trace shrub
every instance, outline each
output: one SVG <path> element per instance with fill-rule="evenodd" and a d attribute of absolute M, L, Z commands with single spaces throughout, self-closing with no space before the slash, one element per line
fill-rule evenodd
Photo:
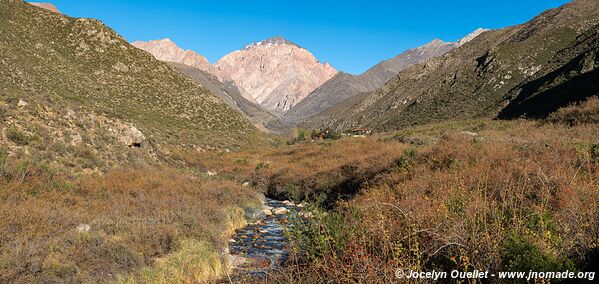
<path fill-rule="evenodd" d="M 5 106 L 0 105 L 0 122 L 4 122 L 8 112 Z"/>
<path fill-rule="evenodd" d="M 565 107 L 559 109 L 548 117 L 547 121 L 554 123 L 562 123 L 567 124 L 573 126 L 582 124 L 599 123 L 599 96 L 594 96 L 589 98 L 585 101 L 579 103 L 575 103 Z"/>
<path fill-rule="evenodd" d="M 8 174 L 7 162 L 8 156 L 8 152 L 2 148 L 0 146 L 0 178 Z"/>
<path fill-rule="evenodd" d="M 575 270 L 573 263 L 569 260 L 563 261 L 554 256 L 548 254 L 527 240 L 520 234 L 514 234 L 512 233 L 503 241 L 501 249 L 502 269 L 506 271 L 556 271 Z"/>
<path fill-rule="evenodd" d="M 29 139 L 25 133 L 24 133 L 16 127 L 15 126 L 11 126 L 6 129 L 6 137 L 11 141 L 18 145 L 23 146 L 28 144 L 29 143 Z"/>
<path fill-rule="evenodd" d="M 599 144 L 592 144 L 589 148 L 590 153 L 591 157 L 591 158 L 594 162 L 598 162 L 599 164 Z"/>

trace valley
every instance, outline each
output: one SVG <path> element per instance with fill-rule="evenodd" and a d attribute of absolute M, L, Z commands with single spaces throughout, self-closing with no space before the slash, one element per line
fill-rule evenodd
<path fill-rule="evenodd" d="M 477 29 L 455 41 L 432 40 L 427 44 L 402 51 L 355 76 L 320 60 L 308 49 L 279 35 L 251 43 L 211 61 L 199 52 L 181 47 L 171 38 L 131 42 L 100 20 L 68 16 L 72 7 L 15 0 L 0 0 L 0 283 L 396 283 L 398 270 L 427 271 L 571 271 L 593 273 L 599 265 L 599 0 L 576 0 L 541 13 L 527 22 L 498 29 Z M 506 283 L 505 279 L 489 279 L 488 283 Z M 534 281 L 557 282 L 561 279 L 538 279 Z"/>

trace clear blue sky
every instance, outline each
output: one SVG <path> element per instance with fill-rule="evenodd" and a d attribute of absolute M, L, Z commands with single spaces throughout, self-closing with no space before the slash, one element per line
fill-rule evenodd
<path fill-rule="evenodd" d="M 157 39 L 169 37 L 184 49 L 192 49 L 205 56 L 212 62 L 217 61 L 220 57 L 249 43 L 280 35 L 308 49 L 321 61 L 329 62 L 337 69 L 351 73 L 358 74 L 380 61 L 394 56 L 409 48 L 419 46 L 437 38 L 447 41 L 455 41 L 478 27 L 495 29 L 525 22 L 546 9 L 557 7 L 569 1 L 563 0 L 442 0 L 348 1 L 307 0 L 299 1 L 271 0 L 266 1 L 254 0 L 237 1 L 215 0 L 158 0 L 154 1 L 128 0 L 48 0 L 55 4 L 63 13 L 76 17 L 88 17 L 100 19 L 125 37 L 128 41 Z"/>

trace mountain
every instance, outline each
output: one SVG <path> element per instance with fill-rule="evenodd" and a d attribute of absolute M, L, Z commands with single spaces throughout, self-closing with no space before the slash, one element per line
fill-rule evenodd
<path fill-rule="evenodd" d="M 285 133 L 288 127 L 281 122 L 280 119 L 258 105 L 248 100 L 242 96 L 240 91 L 233 82 L 229 82 L 223 83 L 215 76 L 199 69 L 180 63 L 169 63 L 180 72 L 188 76 L 200 85 L 204 87 L 217 96 L 232 108 L 244 114 L 256 127 L 265 131 L 277 133 Z"/>
<path fill-rule="evenodd" d="M 149 157 L 160 160 L 173 158 L 176 149 L 188 149 L 194 151 L 219 148 L 236 148 L 255 144 L 266 139 L 249 121 L 214 95 L 168 65 L 132 46 L 123 38 L 97 20 L 72 18 L 40 9 L 19 0 L 1 0 L 0 5 L 0 119 L 0 145 L 14 154 L 31 155 L 53 155 L 46 160 L 69 165 L 77 165 L 92 169 L 122 160 L 138 161 Z"/>
<path fill-rule="evenodd" d="M 202 70 L 211 74 L 216 74 L 215 70 L 211 63 L 203 56 L 192 50 L 185 50 L 181 48 L 168 38 L 158 40 L 154 40 L 146 42 L 140 41 L 133 42 L 132 45 L 148 52 L 154 56 L 157 59 L 162 61 L 180 63 Z"/>
<path fill-rule="evenodd" d="M 233 81 L 244 90 L 248 92 L 258 103 L 275 114 L 281 114 L 303 99 L 312 91 L 335 75 L 337 71 L 329 64 L 321 63 L 307 50 L 280 37 L 275 37 L 260 42 L 251 44 L 240 50 L 232 52 L 219 60 L 215 65 L 221 78 Z"/>
<path fill-rule="evenodd" d="M 342 102 L 349 98 L 364 92 L 371 92 L 381 87 L 390 79 L 401 71 L 415 64 L 421 63 L 431 58 L 441 56 L 471 40 L 487 29 L 478 29 L 473 32 L 458 42 L 446 42 L 436 39 L 429 43 L 423 46 L 409 50 L 393 58 L 381 62 L 360 75 L 355 76 L 350 74 L 340 73 L 322 85 L 283 115 L 289 121 L 302 121 Z"/>
<path fill-rule="evenodd" d="M 146 42 L 138 41 L 133 42 L 132 45 L 149 53 L 159 60 L 171 63 L 178 63 L 202 70 L 215 77 L 224 83 L 230 85 L 230 84 L 235 85 L 234 81 L 226 80 L 219 77 L 219 72 L 205 57 L 192 50 L 184 50 L 171 40 L 167 38 L 160 40 L 154 40 Z M 258 102 L 244 90 L 238 86 L 234 86 L 244 98 L 258 105 Z"/>
<path fill-rule="evenodd" d="M 572 76 L 585 75 L 582 82 L 588 82 L 585 76 L 593 73 L 579 71 L 593 65 L 589 63 L 582 64 L 579 58 L 593 58 L 589 50 L 580 47 L 578 43 L 596 28 L 599 18 L 599 0 L 576 0 L 555 9 L 548 10 L 526 23 L 502 29 L 485 32 L 445 56 L 431 59 L 424 63 L 409 67 L 390 80 L 381 88 L 374 92 L 358 95 L 312 118 L 306 125 L 311 127 L 326 126 L 342 129 L 360 126 L 381 130 L 397 129 L 413 125 L 455 119 L 478 117 L 495 117 L 505 106 L 510 104 L 513 97 L 529 98 L 523 101 L 533 102 L 534 97 L 545 98 L 557 95 L 553 92 L 547 93 L 545 88 L 563 86 L 563 80 L 569 78 L 565 72 L 576 71 Z M 560 99 L 551 106 L 544 106 L 544 110 L 555 109 L 566 100 Z M 537 105 L 519 104 L 527 109 L 518 111 L 526 114 Z M 560 94 L 575 99 L 573 94 Z M 535 81 L 534 76 L 539 76 L 540 81 Z M 571 86 L 561 90 L 571 90 Z M 588 96 L 587 92 L 578 96 Z M 589 41 L 586 46 L 593 46 Z M 568 57 L 561 58 L 566 53 Z"/>
<path fill-rule="evenodd" d="M 157 59 L 166 62 L 172 66 L 178 71 L 189 77 L 201 86 L 206 88 L 213 94 L 217 96 L 232 108 L 244 114 L 258 128 L 269 132 L 282 133 L 286 131 L 287 127 L 275 116 L 263 108 L 249 95 L 232 81 L 222 81 L 217 76 L 218 72 L 206 58 L 199 54 L 191 50 L 183 50 L 172 41 L 168 39 L 156 40 L 147 42 L 137 41 L 132 43 L 132 45 L 143 50 L 148 52 Z"/>
<path fill-rule="evenodd" d="M 50 11 L 58 13 L 61 13 L 54 5 L 50 3 L 34 2 L 29 2 L 29 4 L 42 8 L 43 8 Z"/>

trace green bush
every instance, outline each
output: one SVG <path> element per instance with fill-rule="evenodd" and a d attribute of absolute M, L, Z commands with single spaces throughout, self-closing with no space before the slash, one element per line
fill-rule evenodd
<path fill-rule="evenodd" d="M 7 164 L 8 152 L 2 148 L 0 148 L 0 178 L 6 175 L 8 172 Z"/>
<path fill-rule="evenodd" d="M 289 227 L 287 232 L 287 236 L 290 240 L 292 250 L 296 253 L 308 258 L 309 260 L 316 261 L 324 256 L 336 255 L 343 251 L 354 233 L 356 229 L 351 225 L 345 222 L 342 214 L 335 212 L 330 212 L 327 214 L 323 214 L 316 211 L 312 210 L 314 218 L 305 219 L 292 215 L 289 221 L 294 225 Z"/>
<path fill-rule="evenodd" d="M 390 171 L 393 172 L 402 172 L 407 171 L 412 163 L 416 160 L 418 156 L 418 151 L 414 148 L 409 148 L 405 150 L 404 150 L 403 154 L 397 159 L 396 164 Z"/>
<path fill-rule="evenodd" d="M 265 169 L 269 168 L 269 167 L 268 163 L 267 163 L 262 162 L 258 164 L 255 169 L 257 171 L 261 169 Z"/>
<path fill-rule="evenodd" d="M 341 133 L 336 131 L 330 131 L 325 135 L 325 139 L 330 139 L 334 140 L 342 138 L 341 137 Z"/>
<path fill-rule="evenodd" d="M 6 131 L 6 135 L 8 139 L 18 145 L 23 146 L 28 144 L 29 142 L 27 135 L 17 128 L 13 126 L 10 126 Z"/>
<path fill-rule="evenodd" d="M 569 260 L 561 260 L 549 253 L 544 251 L 523 237 L 515 234 L 509 236 L 503 241 L 501 254 L 503 267 L 503 270 L 508 271 L 554 271 L 575 270 L 573 263 Z"/>
<path fill-rule="evenodd" d="M 589 149 L 591 157 L 591 159 L 595 162 L 599 162 L 599 144 L 594 144 L 590 145 Z"/>

